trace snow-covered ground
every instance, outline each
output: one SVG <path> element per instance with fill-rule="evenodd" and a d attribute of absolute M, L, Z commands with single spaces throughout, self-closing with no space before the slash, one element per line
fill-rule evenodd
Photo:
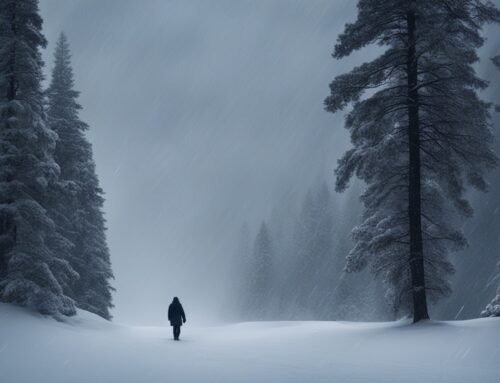
<path fill-rule="evenodd" d="M 226 382 L 262 382 L 409 383 L 413 382 L 500 383 L 500 319 L 494 318 L 455 322 L 434 322 L 412 325 L 407 322 L 387 323 L 308 322 L 271 322 L 247 323 L 201 328 L 183 327 L 182 341 L 178 342 L 171 340 L 171 327 L 133 327 L 106 322 L 86 312 L 81 312 L 67 323 L 59 323 L 6 304 L 0 304 L 0 383 L 101 383 Z"/>

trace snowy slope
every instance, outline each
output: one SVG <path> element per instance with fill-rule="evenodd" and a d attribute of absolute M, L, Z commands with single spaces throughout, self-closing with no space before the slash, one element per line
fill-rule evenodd
<path fill-rule="evenodd" d="M 81 312 L 67 323 L 58 323 L 9 305 L 0 304 L 0 383 L 118 383 L 139 382 L 144 383 L 177 382 L 267 382 L 404 383 L 409 382 L 500 383 L 500 319 L 489 318 L 457 322 L 426 323 L 413 326 L 404 322 L 369 324 L 338 322 L 274 322 L 248 323 L 202 328 L 183 327 L 182 341 L 178 342 L 171 341 L 170 327 L 133 327 L 108 323 L 86 312 Z"/>

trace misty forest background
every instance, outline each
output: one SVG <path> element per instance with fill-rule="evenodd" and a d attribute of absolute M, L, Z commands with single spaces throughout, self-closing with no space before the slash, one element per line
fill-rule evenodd
<path fill-rule="evenodd" d="M 239 44 L 251 36 L 263 13 L 276 16 L 280 24 L 281 10 L 303 30 L 310 30 L 304 18 L 310 17 L 322 39 L 316 44 L 322 67 L 303 92 L 304 81 L 290 88 L 288 80 L 309 72 L 310 57 L 289 47 L 279 54 L 275 49 L 285 37 L 264 44 L 267 33 L 255 37 L 255 49 L 264 49 L 263 57 L 301 57 L 280 76 L 282 88 L 267 89 L 263 83 L 237 82 L 243 71 L 237 71 L 216 81 L 216 72 L 199 68 L 229 61 L 236 68 L 248 57 L 236 48 L 229 57 L 211 56 L 186 70 L 200 70 L 206 94 L 183 77 L 190 99 L 169 81 L 157 90 L 142 91 L 136 80 L 152 71 L 161 83 L 161 70 L 128 72 L 148 59 L 176 74 L 185 63 L 153 56 L 170 46 L 181 58 L 200 31 L 189 31 L 179 46 L 153 28 L 153 39 L 128 40 L 103 31 L 113 4 L 107 1 L 95 21 L 94 39 L 81 41 L 79 35 L 96 2 L 69 2 L 64 6 L 33 0 L 0 0 L 0 300 L 20 304 L 60 319 L 75 314 L 78 307 L 111 320 L 114 293 L 121 319 L 157 321 L 170 298 L 176 295 L 199 316 L 238 320 L 393 320 L 407 315 L 425 319 L 421 303 L 426 291 L 432 319 L 461 319 L 500 314 L 500 301 L 497 295 L 500 228 L 499 116 L 485 100 L 498 103 L 499 40 L 492 25 L 500 22 L 500 12 L 492 2 L 463 1 L 450 8 L 446 1 L 407 1 L 408 8 L 388 2 L 360 1 L 358 10 L 344 2 L 345 14 L 332 2 L 320 1 L 305 13 L 300 2 L 255 6 L 245 25 L 252 26 L 231 40 L 221 28 L 206 44 Z M 66 10 L 83 16 L 67 29 L 78 43 L 75 77 L 69 40 L 58 23 L 44 25 L 54 37 L 51 62 L 45 67 L 46 41 L 42 17 L 67 18 Z M 202 5 L 194 2 L 188 13 L 177 3 L 159 24 L 182 29 L 192 24 Z M 261 92 L 278 101 L 274 107 L 255 101 L 244 114 L 230 94 L 236 85 L 253 97 Z M 107 49 L 131 50 L 123 39 L 138 48 L 134 60 L 120 56 L 121 66 L 108 59 Z M 208 11 L 240 15 L 241 9 L 224 1 Z M 91 141 L 96 143 L 103 187 L 110 190 L 107 203 L 99 181 Z M 122 19 L 135 12 L 137 4 L 126 1 L 121 5 Z M 97 63 L 88 64 L 94 55 L 110 73 L 101 79 Z M 277 77 L 278 65 L 265 73 L 251 71 L 251 76 Z M 81 107 L 78 83 L 91 108 Z M 132 90 L 115 89 L 128 78 Z M 222 101 L 209 91 L 221 85 Z M 414 173 L 416 146 L 421 173 Z M 109 247 L 104 212 L 110 217 Z M 99 86 L 113 78 L 117 87 Z M 368 59 L 354 52 L 368 48 Z M 333 58 L 327 58 L 338 35 Z M 425 276 L 416 265 L 420 262 L 426 267 Z M 149 57 L 144 46 L 156 47 Z M 269 124 L 278 126 L 268 137 Z M 351 141 L 341 132 L 346 125 Z M 93 125 L 105 129 L 101 137 Z M 195 105 L 208 104 L 200 113 Z M 312 43 L 303 37 L 303 47 Z"/>

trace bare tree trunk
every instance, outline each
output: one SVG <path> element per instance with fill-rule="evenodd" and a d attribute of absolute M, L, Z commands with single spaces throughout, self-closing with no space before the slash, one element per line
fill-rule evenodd
<path fill-rule="evenodd" d="M 418 94 L 417 86 L 418 76 L 417 72 L 418 68 L 415 43 L 415 0 L 413 0 L 407 15 L 408 51 L 407 73 L 408 77 L 408 126 L 409 148 L 409 188 L 408 192 L 409 202 L 408 208 L 409 220 L 410 248 L 410 255 L 409 259 L 411 275 L 413 302 L 413 319 L 414 323 L 424 319 L 429 319 L 426 294 L 421 219 L 421 172 L 419 119 Z"/>

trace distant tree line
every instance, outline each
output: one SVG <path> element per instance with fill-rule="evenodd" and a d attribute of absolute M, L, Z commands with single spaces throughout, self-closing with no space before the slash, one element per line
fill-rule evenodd
<path fill-rule="evenodd" d="M 97 178 L 91 145 L 84 134 L 88 127 L 79 117 L 78 93 L 74 88 L 74 82 L 67 39 L 62 33 L 56 47 L 51 81 L 48 90 L 42 90 L 43 65 L 41 49 L 46 47 L 47 41 L 43 35 L 37 0 L 2 0 L 0 4 L 0 300 L 25 306 L 56 318 L 74 315 L 77 307 L 93 312 L 107 319 L 111 318 L 109 310 L 113 307 L 110 281 L 113 277 L 106 239 L 103 211 L 104 197 Z"/>
<path fill-rule="evenodd" d="M 311 188 L 298 207 L 277 207 L 270 219 L 264 220 L 253 233 L 248 223 L 242 226 L 234 258 L 235 265 L 234 272 L 237 281 L 233 296 L 238 320 L 358 320 L 374 318 L 383 319 L 391 318 L 392 314 L 382 306 L 383 293 L 378 282 L 365 272 L 358 276 L 348 275 L 344 272 L 345 260 L 351 242 L 347 231 L 357 222 L 358 210 L 339 209 L 332 196 L 332 192 L 325 182 Z"/>

